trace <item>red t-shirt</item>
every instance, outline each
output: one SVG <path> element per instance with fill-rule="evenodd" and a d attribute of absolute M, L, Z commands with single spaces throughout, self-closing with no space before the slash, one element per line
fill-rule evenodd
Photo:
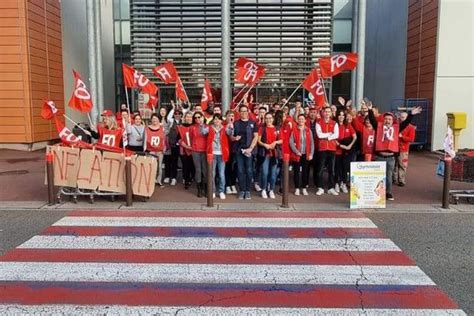
<path fill-rule="evenodd" d="M 277 127 L 263 127 L 259 129 L 258 134 L 258 135 L 262 137 L 264 128 L 265 128 L 265 138 L 264 143 L 269 144 L 273 143 L 279 139 L 279 133 L 276 128 Z M 276 154 L 275 150 L 269 150 L 266 155 L 272 157 L 276 155 Z"/>

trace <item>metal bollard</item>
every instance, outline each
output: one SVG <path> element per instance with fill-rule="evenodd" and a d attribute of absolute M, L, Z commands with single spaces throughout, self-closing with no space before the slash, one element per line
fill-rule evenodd
<path fill-rule="evenodd" d="M 445 163 L 444 171 L 443 186 L 443 187 L 442 208 L 446 209 L 450 209 L 450 204 L 449 200 L 451 179 L 452 163 L 452 158 L 450 157 L 445 157 L 444 161 Z"/>
<path fill-rule="evenodd" d="M 126 206 L 132 206 L 133 204 L 133 197 L 132 182 L 131 161 L 131 157 L 126 155 L 125 160 L 125 174 L 126 194 Z"/>
<path fill-rule="evenodd" d="M 213 188 L 214 184 L 213 173 L 212 166 L 213 168 L 213 154 L 207 154 L 207 207 L 213 207 Z"/>
<path fill-rule="evenodd" d="M 52 153 L 51 152 L 47 152 L 45 157 L 46 163 L 47 180 L 48 190 L 48 205 L 54 205 L 56 201 L 55 199 L 54 190 L 54 169 L 53 162 L 54 158 Z"/>
<path fill-rule="evenodd" d="M 289 154 L 284 154 L 282 168 L 282 176 L 283 174 L 282 182 L 283 186 L 282 195 L 282 203 L 281 207 L 284 208 L 289 208 Z"/>

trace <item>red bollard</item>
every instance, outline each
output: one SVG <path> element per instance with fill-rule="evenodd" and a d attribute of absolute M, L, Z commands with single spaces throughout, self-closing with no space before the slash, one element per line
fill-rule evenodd
<path fill-rule="evenodd" d="M 283 155 L 282 176 L 283 176 L 282 181 L 282 203 L 281 207 L 284 208 L 289 208 L 289 160 L 290 155 L 289 154 L 285 154 Z"/>
<path fill-rule="evenodd" d="M 54 205 L 56 201 L 55 199 L 54 188 L 54 168 L 53 164 L 54 158 L 53 154 L 51 152 L 47 152 L 45 156 L 46 164 L 47 179 L 48 191 L 48 205 Z"/>

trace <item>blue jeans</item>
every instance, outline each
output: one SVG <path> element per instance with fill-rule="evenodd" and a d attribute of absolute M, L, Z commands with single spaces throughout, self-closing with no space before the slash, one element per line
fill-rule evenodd
<path fill-rule="evenodd" d="M 240 191 L 250 191 L 252 178 L 253 176 L 253 157 L 248 157 L 244 155 L 240 152 L 236 153 L 236 154 L 238 173 L 238 179 L 239 183 Z"/>
<path fill-rule="evenodd" d="M 222 158 L 222 155 L 214 155 L 213 164 L 213 177 L 215 180 L 216 176 L 216 166 L 218 170 L 217 183 L 216 187 L 214 191 L 218 193 L 223 193 L 225 188 L 225 163 Z"/>
<path fill-rule="evenodd" d="M 278 167 L 278 162 L 276 158 L 275 157 L 271 157 L 265 156 L 264 159 L 260 169 L 261 178 L 260 182 L 262 190 L 268 190 L 268 182 L 269 184 L 269 191 L 274 191 L 278 173 L 279 172 Z"/>

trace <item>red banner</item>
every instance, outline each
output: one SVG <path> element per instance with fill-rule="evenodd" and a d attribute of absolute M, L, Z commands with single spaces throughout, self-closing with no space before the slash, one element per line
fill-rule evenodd
<path fill-rule="evenodd" d="M 358 59 L 358 55 L 355 53 L 343 53 L 339 54 L 336 54 L 329 57 L 321 58 L 319 60 L 319 65 L 321 72 L 321 76 L 324 78 L 332 77 L 346 70 L 353 70 L 357 65 Z"/>
<path fill-rule="evenodd" d="M 176 69 L 171 61 L 170 61 L 158 66 L 153 69 L 153 73 L 166 84 L 168 84 L 176 82 L 178 76 L 177 73 Z"/>
<path fill-rule="evenodd" d="M 53 101 L 44 101 L 41 112 L 41 116 L 43 119 L 50 120 L 57 114 L 59 113 L 59 111 L 56 107 Z"/>
<path fill-rule="evenodd" d="M 265 68 L 251 60 L 244 57 L 240 57 L 236 63 L 237 72 L 236 70 L 235 80 L 240 83 L 249 84 L 255 84 L 259 79 L 265 75 Z"/>
<path fill-rule="evenodd" d="M 142 74 L 133 68 L 125 64 L 122 64 L 123 76 L 125 86 L 131 88 L 136 88 L 140 89 L 144 93 L 156 95 L 158 91 L 158 87 L 146 77 Z"/>
<path fill-rule="evenodd" d="M 149 108 L 153 110 L 155 109 L 158 102 L 158 96 L 153 95 L 149 95 L 149 99 L 146 105 Z"/>
<path fill-rule="evenodd" d="M 70 107 L 84 113 L 90 112 L 93 106 L 90 93 L 87 88 L 85 84 L 82 80 L 79 73 L 73 70 L 73 74 L 75 79 L 74 89 L 69 102 Z"/>
<path fill-rule="evenodd" d="M 304 80 L 302 84 L 303 87 L 313 95 L 315 99 L 315 103 L 319 109 L 320 108 L 323 107 L 326 103 L 326 101 L 324 87 L 322 80 L 319 76 L 317 72 L 317 69 L 313 69 Z"/>
<path fill-rule="evenodd" d="M 208 107 L 209 102 L 211 102 L 213 101 L 213 97 L 210 84 L 208 80 L 206 78 L 205 82 L 201 99 L 201 106 L 203 111 L 205 111 Z"/>
<path fill-rule="evenodd" d="M 185 102 L 189 102 L 189 100 L 183 85 L 181 80 L 179 76 L 177 76 L 177 79 L 175 84 L 175 88 L 176 98 L 180 100 Z"/>

